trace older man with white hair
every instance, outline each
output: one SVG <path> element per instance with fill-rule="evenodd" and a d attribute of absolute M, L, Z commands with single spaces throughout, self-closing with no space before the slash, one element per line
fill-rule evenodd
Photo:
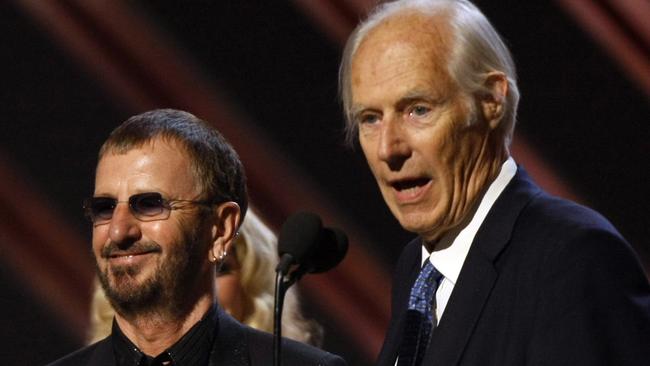
<path fill-rule="evenodd" d="M 382 4 L 358 27 L 348 41 L 341 66 L 340 85 L 350 142 L 357 137 L 386 204 L 403 228 L 419 236 L 405 247 L 397 264 L 392 295 L 392 319 L 377 365 L 650 365 L 650 285 L 631 247 L 609 222 L 595 211 L 544 193 L 511 158 L 509 148 L 513 133 L 519 96 L 515 68 L 508 49 L 486 17 L 468 0 L 406 0 Z"/>

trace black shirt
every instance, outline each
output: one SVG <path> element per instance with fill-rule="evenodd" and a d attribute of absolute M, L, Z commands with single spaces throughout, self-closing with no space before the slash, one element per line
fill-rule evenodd
<path fill-rule="evenodd" d="M 213 306 L 200 321 L 195 324 L 191 329 L 172 346 L 160 354 L 154 357 L 148 356 L 138 349 L 124 334 L 120 329 L 115 320 L 113 323 L 111 338 L 117 366 L 207 366 L 214 337 L 216 336 L 218 319 L 217 312 L 217 307 Z"/>

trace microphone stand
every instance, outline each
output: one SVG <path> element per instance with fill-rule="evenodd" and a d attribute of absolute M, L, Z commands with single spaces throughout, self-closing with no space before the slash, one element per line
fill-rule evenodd
<path fill-rule="evenodd" d="M 275 288 L 274 313 L 273 346 L 273 366 L 281 366 L 282 362 L 281 361 L 281 329 L 282 313 L 284 302 L 284 298 L 287 290 L 304 275 L 305 270 L 299 267 L 298 269 L 287 275 L 288 269 L 281 269 L 279 265 L 276 271 Z"/>

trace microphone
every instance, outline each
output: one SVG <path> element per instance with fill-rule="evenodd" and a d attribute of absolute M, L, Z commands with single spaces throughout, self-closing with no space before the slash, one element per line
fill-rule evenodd
<path fill-rule="evenodd" d="M 310 257 L 318 244 L 321 231 L 323 227 L 320 217 L 315 214 L 307 212 L 300 212 L 290 215 L 282 226 L 278 239 L 278 254 L 280 258 L 276 271 L 283 275 L 287 275 L 291 265 L 304 263 L 306 258 Z"/>
<path fill-rule="evenodd" d="M 341 229 L 323 227 L 321 219 L 318 215 L 308 212 L 299 212 L 290 216 L 282 226 L 278 241 L 278 252 L 280 259 L 276 271 L 286 276 L 293 265 L 297 265 L 296 274 L 300 276 L 305 273 L 320 273 L 331 269 L 340 263 L 347 253 L 348 241 L 346 234 Z"/>
<path fill-rule="evenodd" d="M 281 229 L 278 239 L 278 253 L 280 260 L 276 269 L 274 312 L 273 347 L 273 366 L 281 366 L 281 325 L 284 296 L 289 287 L 297 281 L 306 273 L 319 273 L 327 271 L 340 263 L 347 253 L 348 241 L 346 234 L 341 229 L 323 227 L 322 221 L 318 215 L 307 212 L 298 212 L 288 217 Z"/>
<path fill-rule="evenodd" d="M 328 271 L 338 265 L 343 259 L 347 253 L 348 247 L 348 239 L 346 234 L 341 230 L 337 228 L 330 228 L 324 227 L 321 233 L 320 241 L 311 257 L 310 256 L 311 261 L 308 262 L 308 273 L 320 273 Z"/>

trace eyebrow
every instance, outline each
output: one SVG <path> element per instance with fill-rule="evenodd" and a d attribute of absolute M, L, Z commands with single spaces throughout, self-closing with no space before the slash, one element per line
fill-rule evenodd
<path fill-rule="evenodd" d="M 350 109 L 350 113 L 351 119 L 352 121 L 356 121 L 359 115 L 364 111 L 368 109 L 368 108 L 365 107 L 360 105 L 353 105 Z"/>
<path fill-rule="evenodd" d="M 398 101 L 398 105 L 406 103 L 412 103 L 413 101 L 422 100 L 432 103 L 439 103 L 441 100 L 441 98 L 436 96 L 432 96 L 431 91 L 427 91 L 420 89 L 416 89 L 408 92 Z"/>
<path fill-rule="evenodd" d="M 395 105 L 397 110 L 401 110 L 414 102 L 419 101 L 425 101 L 434 104 L 441 104 L 444 100 L 443 98 L 435 97 L 431 97 L 431 92 L 419 89 L 414 90 L 410 91 L 400 98 Z M 353 105 L 350 110 L 350 115 L 352 116 L 352 120 L 356 120 L 357 117 L 363 112 L 367 110 L 375 110 L 375 108 L 369 108 L 365 106 L 361 105 Z"/>

